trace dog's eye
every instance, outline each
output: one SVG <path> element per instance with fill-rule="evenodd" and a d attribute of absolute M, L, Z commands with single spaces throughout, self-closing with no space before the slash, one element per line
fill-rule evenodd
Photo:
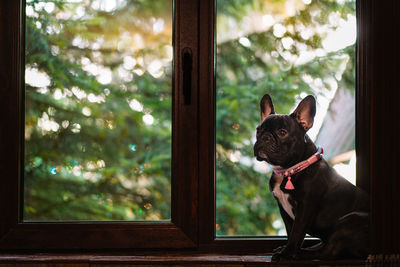
<path fill-rule="evenodd" d="M 283 136 L 282 137 L 287 135 L 287 130 L 283 129 L 279 129 L 277 133 L 278 133 L 279 136 Z"/>

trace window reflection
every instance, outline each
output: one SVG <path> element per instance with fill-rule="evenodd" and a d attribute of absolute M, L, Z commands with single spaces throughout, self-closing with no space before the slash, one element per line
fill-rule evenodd
<path fill-rule="evenodd" d="M 39 1 L 28 0 L 26 4 L 25 133 L 24 221 L 83 220 L 165 220 L 170 218 L 171 115 L 172 47 L 172 1 L 89 0 Z"/>

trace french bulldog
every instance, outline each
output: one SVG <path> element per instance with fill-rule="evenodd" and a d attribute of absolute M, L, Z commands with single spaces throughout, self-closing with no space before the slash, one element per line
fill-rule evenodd
<path fill-rule="evenodd" d="M 314 259 L 327 260 L 361 258 L 366 258 L 369 251 L 369 196 L 361 189 L 353 185 L 337 173 L 323 158 L 315 145 L 308 136 L 307 132 L 313 125 L 316 108 L 315 98 L 310 95 L 304 98 L 290 115 L 275 114 L 271 97 L 267 94 L 262 97 L 260 102 L 261 116 L 261 124 L 257 127 L 256 140 L 254 147 L 254 154 L 258 161 L 265 161 L 273 166 L 274 171 L 269 182 L 270 189 L 278 204 L 281 216 L 284 222 L 288 238 L 287 244 L 274 250 L 272 260 L 277 261 L 281 259 Z M 306 234 L 320 239 L 320 243 L 308 248 L 301 248 Z"/>

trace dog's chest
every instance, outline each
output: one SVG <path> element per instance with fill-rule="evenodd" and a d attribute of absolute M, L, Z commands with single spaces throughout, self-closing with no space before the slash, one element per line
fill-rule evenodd
<path fill-rule="evenodd" d="M 273 185 L 272 192 L 274 196 L 275 197 L 286 212 L 294 221 L 295 217 L 295 216 L 293 212 L 293 206 L 290 204 L 289 199 L 290 195 L 288 193 L 284 193 L 280 188 L 280 186 L 284 178 L 274 175 L 275 184 Z"/>

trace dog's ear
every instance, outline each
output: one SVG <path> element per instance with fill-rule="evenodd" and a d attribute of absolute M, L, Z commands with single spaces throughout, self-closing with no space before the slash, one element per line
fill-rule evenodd
<path fill-rule="evenodd" d="M 265 94 L 262 98 L 260 102 L 261 120 L 261 122 L 268 116 L 271 114 L 275 114 L 274 108 L 271 97 L 267 94 Z"/>
<path fill-rule="evenodd" d="M 305 131 L 307 131 L 313 126 L 314 118 L 314 117 L 316 113 L 316 103 L 315 98 L 311 95 L 309 95 L 303 99 L 298 105 L 296 109 L 294 111 L 290 116 L 294 117 L 298 122 L 303 127 Z"/>

